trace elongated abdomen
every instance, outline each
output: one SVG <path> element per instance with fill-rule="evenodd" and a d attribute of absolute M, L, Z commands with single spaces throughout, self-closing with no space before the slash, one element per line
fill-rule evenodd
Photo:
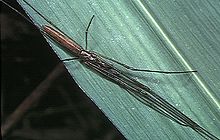
<path fill-rule="evenodd" d="M 68 37 L 58 30 L 55 29 L 49 26 L 46 25 L 42 27 L 42 29 L 46 34 L 47 35 L 56 42 L 58 43 L 76 55 L 76 58 L 81 51 L 83 49 L 74 41 L 70 38 Z"/>

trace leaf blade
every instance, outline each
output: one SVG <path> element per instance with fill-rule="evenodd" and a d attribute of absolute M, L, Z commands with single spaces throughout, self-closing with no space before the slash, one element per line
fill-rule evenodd
<path fill-rule="evenodd" d="M 112 1 L 78 1 L 54 2 L 56 1 L 36 2 L 30 3 L 35 6 L 56 25 L 67 34 L 80 44 L 84 44 L 84 30 L 91 16 L 95 13 L 96 17 L 90 30 L 89 45 L 92 49 L 130 65 L 141 68 L 151 68 L 169 70 L 172 68 L 184 68 L 175 55 L 172 55 L 158 34 L 156 29 L 141 15 L 140 10 L 135 8 L 132 2 L 126 2 L 122 1 L 115 3 Z M 188 128 L 184 128 L 176 124 L 171 122 L 166 118 L 151 110 L 139 102 L 122 89 L 116 85 L 94 73 L 77 62 L 72 62 L 65 64 L 74 79 L 85 92 L 109 118 L 128 139 L 155 139 L 159 138 L 168 139 L 192 139 L 190 138 L 200 139 L 201 137 Z M 197 122 L 206 121 L 202 126 L 207 126 L 217 134 L 218 126 L 208 123 L 214 116 L 217 120 L 217 116 L 213 115 L 208 118 L 206 112 L 210 107 L 207 106 L 211 103 L 200 97 L 200 92 L 203 92 L 196 84 L 193 78 L 187 75 L 179 76 L 169 76 L 150 74 L 141 74 L 149 79 L 140 78 L 139 80 L 148 85 L 166 99 L 173 104 L 177 104 L 177 108 L 184 111 L 188 115 Z M 52 47 L 62 60 L 71 56 L 64 51 L 56 43 L 49 41 Z M 43 25 L 48 24 L 32 12 L 33 20 Z M 168 25 L 164 25 L 164 17 L 159 19 L 167 30 Z M 158 8 L 152 7 L 153 10 L 163 11 L 161 7 Z M 183 95 L 186 93 L 192 93 L 197 91 L 195 95 Z M 23 5 L 28 12 L 32 11 L 27 6 Z M 197 114 L 201 114 L 207 117 L 198 117 Z M 211 104 L 212 109 L 217 112 L 215 108 Z M 194 67 L 195 62 L 191 62 Z M 202 102 L 197 102 L 198 98 Z M 207 105 L 202 104 L 207 101 Z M 192 58 L 187 55 L 186 58 Z M 197 109 L 202 106 L 203 108 Z M 171 32 L 169 29 L 167 32 Z"/>

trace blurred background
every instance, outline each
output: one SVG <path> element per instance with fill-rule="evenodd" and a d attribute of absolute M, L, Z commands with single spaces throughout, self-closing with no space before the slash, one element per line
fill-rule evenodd
<path fill-rule="evenodd" d="M 60 61 L 42 36 L 38 29 L 1 2 L 1 84 L 1 128 L 5 130 L 4 140 L 86 140 L 116 140 L 125 139 L 120 133 L 90 99 L 84 94 L 71 77 Z M 16 1 L 7 1 L 11 5 L 23 13 L 23 11 Z M 20 116 L 15 114 L 11 117 L 9 117 L 15 110 L 21 114 Z M 19 109 L 18 107 L 23 101 L 23 105 Z M 36 95 L 42 95 L 37 97 Z M 24 105 L 25 98 L 26 100 Z"/>

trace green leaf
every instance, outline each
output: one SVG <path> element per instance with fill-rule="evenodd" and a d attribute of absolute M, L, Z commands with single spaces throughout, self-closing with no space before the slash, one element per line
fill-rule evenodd
<path fill-rule="evenodd" d="M 39 1 L 31 1 L 27 1 L 61 30 L 82 46 L 85 46 L 85 29 L 92 15 L 96 15 L 89 30 L 88 49 L 97 52 L 134 67 L 156 70 L 173 71 L 188 70 L 195 69 L 199 73 L 171 75 L 137 72 L 132 72 L 137 79 L 148 86 L 162 97 L 204 128 L 213 134 L 220 138 L 220 96 L 219 92 L 220 82 L 220 65 L 219 61 L 220 51 L 220 4 L 217 0 L 209 1 L 194 1 L 190 0 L 180 1 L 172 1 L 168 0 L 160 1 L 127 0 L 73 0 L 59 1 L 55 0 Z M 126 138 L 131 140 L 162 139 L 179 139 L 183 140 L 196 139 L 204 139 L 190 128 L 181 126 L 156 112 L 138 101 L 125 90 L 95 73 L 82 65 L 77 61 L 70 61 L 65 63 L 66 66 L 73 78 L 87 95 L 105 114 L 122 133 Z M 21 0 L 20 3 L 37 26 L 50 25 Z M 72 55 L 64 51 L 62 47 L 48 39 L 49 44 L 61 59 L 72 57 Z"/>

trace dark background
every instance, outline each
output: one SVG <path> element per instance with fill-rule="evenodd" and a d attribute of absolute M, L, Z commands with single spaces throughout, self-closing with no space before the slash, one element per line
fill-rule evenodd
<path fill-rule="evenodd" d="M 10 130 L 4 137 L 5 140 L 114 140 L 125 139 L 104 115 L 85 94 L 84 94 L 65 69 L 58 77 L 57 77 L 43 94 L 43 95 L 22 117 Z M 2 125 L 9 115 L 16 110 L 17 106 L 22 103 L 24 99 L 30 95 L 34 90 L 55 68 L 60 62 L 60 61 L 39 32 L 39 30 L 1 2 L 1 84 L 1 109 Z M 16 1 L 10 1 L 11 5 L 23 13 L 23 11 Z"/>

